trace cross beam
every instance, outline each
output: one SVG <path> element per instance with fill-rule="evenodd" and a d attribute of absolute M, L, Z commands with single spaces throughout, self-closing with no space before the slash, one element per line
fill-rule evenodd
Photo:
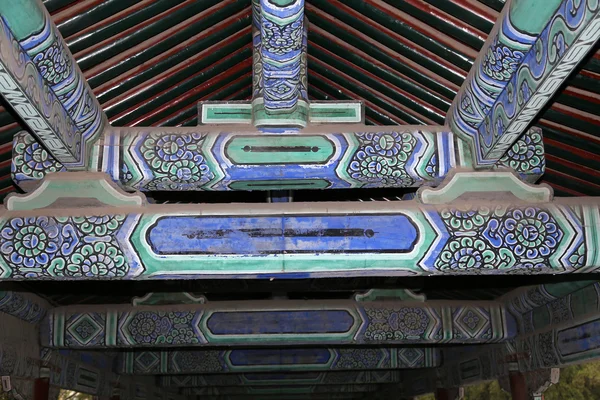
<path fill-rule="evenodd" d="M 38 0 L 0 1 L 0 93 L 18 114 L 43 146 L 48 149 L 54 158 L 71 170 L 86 169 L 95 169 L 98 156 L 92 152 L 92 146 L 99 138 L 107 122 L 106 117 L 63 39 L 43 4 Z"/>
<path fill-rule="evenodd" d="M 91 156 L 77 156 L 77 163 L 64 152 L 59 155 L 53 149 L 61 143 L 59 139 L 45 139 L 40 143 L 51 150 L 52 157 L 33 157 L 26 155 L 14 163 L 15 179 L 26 188 L 28 180 L 38 180 L 48 172 L 81 168 L 82 162 L 92 171 L 100 164 L 127 190 L 259 190 L 370 187 L 413 187 L 438 183 L 449 167 L 473 165 L 472 156 L 476 159 L 475 166 L 481 166 L 478 148 L 472 143 L 474 135 L 465 134 L 452 119 L 453 111 L 449 115 L 451 129 L 465 140 L 422 139 L 418 132 L 436 132 L 440 127 L 395 127 L 373 132 L 364 126 L 320 125 L 318 129 L 302 133 L 315 133 L 316 138 L 286 136 L 278 139 L 266 134 L 241 147 L 236 156 L 222 156 L 225 152 L 206 154 L 199 150 L 207 142 L 219 143 L 220 135 L 210 127 L 207 139 L 202 138 L 206 131 L 177 139 L 192 142 L 192 151 L 189 144 L 171 143 L 172 155 L 166 147 L 149 149 L 144 153 L 123 151 L 115 141 L 113 129 L 109 127 L 103 134 L 110 139 L 91 148 L 104 125 L 104 117 L 88 87 L 84 85 L 83 98 L 91 104 L 92 115 L 101 115 L 99 123 L 88 126 L 72 125 L 82 129 L 95 126 L 93 135 L 80 140 Z M 278 3 L 256 0 L 254 6 L 255 71 L 253 104 L 233 104 L 240 115 L 253 114 L 257 126 L 257 118 L 280 128 L 295 124 L 280 117 L 297 113 L 306 96 L 305 27 L 302 0 Z M 530 139 L 516 140 L 526 129 L 521 125 L 502 137 L 501 150 L 495 149 L 493 162 L 485 162 L 488 167 L 511 166 L 533 182 L 543 171 L 543 155 Z M 314 123 L 336 122 L 332 115 L 344 115 L 338 122 L 353 123 L 362 122 L 362 110 L 359 103 L 336 104 L 316 103 L 300 113 Z M 230 121 L 219 120 L 218 110 L 228 105 L 207 103 L 201 106 L 202 121 L 209 124 L 239 122 L 247 125 L 248 120 Z M 62 51 L 62 57 L 73 71 L 73 81 L 85 82 L 59 34 L 51 34 L 49 41 Z M 591 8 L 574 34 L 581 38 L 595 27 Z M 41 9 L 36 11 L 48 32 L 57 32 L 44 8 L 33 0 L 26 0 Z M 149 129 L 155 142 L 168 142 L 175 137 L 161 129 Z M 3 10 L 7 21 L 20 21 L 19 7 L 9 6 Z M 117 154 L 100 155 L 96 153 L 110 148 L 123 153 L 123 157 L 132 157 L 131 166 Z M 574 41 L 565 54 L 574 53 L 579 56 L 588 50 Z M 462 152 L 464 161 L 453 163 L 456 158 L 452 146 L 453 140 L 457 149 L 473 148 Z M 294 153 L 293 161 L 278 162 L 279 153 Z M 82 136 L 64 129 L 59 132 L 72 139 Z M 263 118 L 253 111 L 260 102 L 264 111 Z M 144 159 L 154 151 L 164 155 L 157 158 Z M 311 141 L 310 146 L 299 144 L 300 139 Z M 13 28 L 27 37 L 33 35 L 20 29 Z M 7 71 L 14 75 L 17 70 L 10 66 Z M 570 61 L 566 55 L 558 63 Z M 549 88 L 552 93 L 558 89 L 556 85 Z M 97 120 L 86 115 L 85 121 Z M 239 126 L 227 132 L 238 132 Z M 332 129 L 341 133 L 329 135 Z M 548 79 L 539 85 L 542 90 Z M 65 118 L 53 117 L 54 122 Z M 175 130 L 176 137 L 183 131 Z M 468 81 L 463 90 L 470 88 Z M 531 33 L 531 41 L 537 33 Z M 522 154 L 529 154 L 524 160 Z"/>
<path fill-rule="evenodd" d="M 143 197 L 121 193 L 101 176 L 92 181 L 88 173 L 49 176 L 37 191 L 25 196 L 12 195 L 6 201 L 7 210 L 0 212 L 0 231 L 3 241 L 0 251 L 0 276 L 3 280 L 38 279 L 144 279 L 225 277 L 229 278 L 272 277 L 305 278 L 318 276 L 419 275 L 530 273 L 558 273 L 591 272 L 600 267 L 600 205 L 597 198 L 553 199 L 549 188 L 526 185 L 511 173 L 455 173 L 439 189 L 424 189 L 419 192 L 418 201 L 346 203 L 332 207 L 332 203 L 228 205 L 143 205 Z M 78 197 L 78 203 L 92 205 L 84 208 L 61 208 L 64 203 Z M 29 248 L 33 236 L 38 240 L 35 248 Z"/>
<path fill-rule="evenodd" d="M 355 348 L 299 348 L 287 347 L 282 349 L 250 349 L 246 348 L 226 350 L 186 350 L 130 351 L 121 354 L 117 362 L 121 373 L 139 375 L 158 375 L 187 374 L 258 372 L 271 371 L 323 371 L 425 368 L 439 366 L 441 362 L 438 348 L 397 347 Z"/>
<path fill-rule="evenodd" d="M 600 335 L 600 282 L 581 281 L 570 284 L 546 285 L 531 288 L 507 304 L 518 323 L 518 335 L 503 345 L 471 346 L 456 346 L 442 350 L 445 363 L 439 370 L 442 384 L 450 388 L 505 376 L 511 372 L 534 373 L 540 370 L 563 367 L 600 358 L 600 351 L 595 339 Z"/>
<path fill-rule="evenodd" d="M 531 123 L 560 87 L 581 60 L 592 50 L 600 35 L 600 8 L 595 0 L 586 0 L 574 3 L 567 0 L 512 0 L 507 3 L 479 54 L 465 82 L 455 98 L 447 116 L 447 123 L 455 133 L 471 143 L 475 166 L 480 168 L 494 165 L 506 152 Z"/>
<path fill-rule="evenodd" d="M 157 381 L 161 387 L 178 388 L 212 386 L 212 387 L 249 385 L 254 386 L 286 386 L 311 385 L 358 384 L 392 384 L 402 382 L 404 372 L 396 370 L 369 370 L 367 371 L 354 371 L 306 372 L 242 373 L 196 375 L 182 375 L 160 376 Z"/>
<path fill-rule="evenodd" d="M 267 346 L 309 345 L 314 343 L 344 345 L 364 344 L 477 343 L 501 342 L 514 336 L 514 319 L 506 314 L 500 303 L 490 302 L 473 303 L 389 301 L 364 303 L 352 301 L 284 301 L 275 306 L 271 301 L 253 302 L 218 302 L 205 305 L 88 307 L 84 310 L 69 306 L 54 308 L 43 321 L 41 343 L 49 348 L 134 348 L 151 346 L 156 347 L 239 346 L 240 343 Z M 227 352 L 211 352 L 211 362 L 218 363 Z M 327 357 L 327 352 L 317 352 L 312 357 Z M 226 356 L 231 360 L 231 352 Z"/>
<path fill-rule="evenodd" d="M 471 158 L 467 145 L 443 127 L 401 127 L 342 129 L 335 133 L 325 133 L 319 128 L 306 128 L 302 135 L 290 134 L 267 135 L 255 130 L 217 131 L 205 131 L 199 128 L 112 128 L 106 130 L 103 144 L 97 144 L 93 150 L 102 157 L 102 170 L 108 173 L 117 184 L 127 191 L 242 190 L 376 188 L 387 187 L 414 187 L 439 184 L 455 166 L 469 167 Z M 32 190 L 47 173 L 60 172 L 69 170 L 49 154 L 27 132 L 21 132 L 14 137 L 12 173 L 14 181 L 24 190 Z M 495 166 L 496 170 L 513 169 L 527 182 L 536 182 L 546 169 L 541 129 L 533 128 L 527 132 Z"/>
<path fill-rule="evenodd" d="M 343 393 L 371 393 L 376 392 L 381 389 L 381 385 L 322 385 L 318 386 L 299 386 L 295 387 L 275 386 L 274 387 L 264 386 L 217 387 L 193 388 L 185 388 L 181 390 L 181 394 L 191 396 L 224 396 L 233 395 L 238 396 L 242 395 L 255 396 L 263 396 L 270 398 L 269 396 L 293 394 Z"/>

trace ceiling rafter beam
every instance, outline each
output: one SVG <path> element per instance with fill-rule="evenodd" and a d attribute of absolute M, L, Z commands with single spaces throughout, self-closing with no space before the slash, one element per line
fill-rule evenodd
<path fill-rule="evenodd" d="M 345 385 L 356 384 L 360 385 L 383 384 L 389 384 L 400 383 L 404 377 L 404 370 L 382 370 L 340 371 L 316 372 L 278 372 L 242 373 L 183 375 L 173 375 L 159 376 L 157 381 L 160 386 L 171 388 L 204 387 L 242 386 L 246 385 L 257 386 L 283 386 Z"/>
<path fill-rule="evenodd" d="M 0 93 L 22 119 L 34 135 L 54 157 L 71 170 L 93 169 L 97 167 L 97 156 L 92 153 L 94 143 L 98 140 L 107 124 L 106 116 L 94 95 L 56 26 L 40 0 L 22 0 L 16 1 L 0 2 Z"/>
<path fill-rule="evenodd" d="M 582 59 L 593 49 L 600 36 L 600 8 L 596 0 L 586 0 L 575 4 L 566 0 L 524 0 L 507 2 L 493 29 L 481 50 L 468 76 L 454 100 L 446 119 L 452 131 L 470 143 L 475 168 L 483 168 L 494 165 L 526 130 Z"/>

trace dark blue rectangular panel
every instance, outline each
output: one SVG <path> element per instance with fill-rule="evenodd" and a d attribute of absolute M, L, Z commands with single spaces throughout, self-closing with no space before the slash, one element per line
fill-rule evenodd
<path fill-rule="evenodd" d="M 289 334 L 296 334 L 341 333 L 348 332 L 354 324 L 354 318 L 348 311 L 342 310 L 309 310 L 305 311 L 255 311 L 233 312 L 216 312 L 209 317 L 207 325 L 212 334 L 217 335 Z"/>
<path fill-rule="evenodd" d="M 187 254 L 257 254 L 306 253 L 367 252 L 382 253 L 386 252 L 403 253 L 410 252 L 418 240 L 418 230 L 412 221 L 406 216 L 401 214 L 389 215 L 361 215 L 348 216 L 324 215 L 270 217 L 199 217 L 177 216 L 159 218 L 148 232 L 148 241 L 156 254 L 166 255 Z"/>

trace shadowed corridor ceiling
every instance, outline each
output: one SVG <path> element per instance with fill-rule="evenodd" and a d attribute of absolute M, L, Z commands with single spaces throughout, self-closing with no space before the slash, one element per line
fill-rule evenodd
<path fill-rule="evenodd" d="M 194 126 L 197 122 L 197 102 L 203 100 L 241 100 L 250 98 L 252 81 L 251 14 L 250 0 L 45 0 L 47 7 L 113 125 L 119 126 Z M 324 100 L 361 99 L 365 102 L 367 123 L 378 125 L 403 124 L 442 124 L 447 111 L 503 5 L 501 0 L 306 0 L 306 14 L 309 20 L 309 94 L 312 99 Z M 560 196 L 600 195 L 600 51 L 596 50 L 578 69 L 537 122 L 544 130 L 547 166 L 544 182 L 549 183 Z M 0 110 L 0 197 L 14 190 L 10 176 L 11 148 L 12 136 L 24 127 L 5 107 Z"/>

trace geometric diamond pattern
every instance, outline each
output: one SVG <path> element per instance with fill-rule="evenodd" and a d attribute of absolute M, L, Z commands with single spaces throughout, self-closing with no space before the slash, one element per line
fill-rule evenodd
<path fill-rule="evenodd" d="M 423 360 L 424 356 L 424 350 L 422 349 L 412 348 L 403 348 L 398 350 L 398 368 L 409 367 L 414 367 L 418 365 Z"/>
<path fill-rule="evenodd" d="M 70 324 L 67 330 L 73 338 L 82 345 L 86 345 L 88 344 L 101 334 L 103 334 L 103 327 L 91 318 L 89 314 L 81 314 L 79 318 Z"/>
<path fill-rule="evenodd" d="M 465 307 L 460 309 L 455 313 L 454 322 L 454 328 L 462 333 L 464 338 L 473 338 L 478 336 L 490 327 L 490 317 L 482 312 L 481 308 Z"/>
<path fill-rule="evenodd" d="M 159 352 L 145 351 L 138 355 L 135 360 L 136 364 L 136 369 L 143 373 L 156 373 L 159 369 L 159 365 L 160 361 Z"/>

